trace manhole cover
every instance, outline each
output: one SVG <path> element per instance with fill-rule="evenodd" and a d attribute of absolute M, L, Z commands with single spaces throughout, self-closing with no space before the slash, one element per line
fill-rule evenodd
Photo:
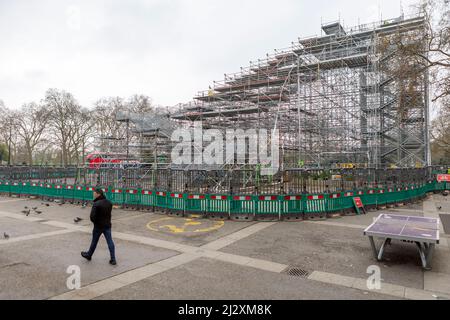
<path fill-rule="evenodd" d="M 284 270 L 283 273 L 292 276 L 305 278 L 309 276 L 309 272 L 299 267 L 291 266 Z"/>

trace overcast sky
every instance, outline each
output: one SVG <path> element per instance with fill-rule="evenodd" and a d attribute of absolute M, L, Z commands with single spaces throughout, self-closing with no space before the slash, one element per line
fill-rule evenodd
<path fill-rule="evenodd" d="M 223 80 L 223 73 L 231 73 L 277 48 L 284 48 L 297 38 L 320 34 L 320 23 L 342 19 L 347 27 L 376 20 L 400 16 L 401 3 L 406 13 L 414 0 L 344 0 L 340 1 L 320 0 L 309 1 L 303 0 L 129 0 L 38 0 L 0 0 L 0 98 L 9 107 L 18 109 L 24 102 L 41 101 L 47 88 L 58 88 L 71 92 L 82 105 L 89 107 L 98 99 L 105 96 L 128 96 L 138 92 L 153 97 L 154 103 L 167 106 L 189 101 L 198 91 L 205 90 L 215 80 Z"/>

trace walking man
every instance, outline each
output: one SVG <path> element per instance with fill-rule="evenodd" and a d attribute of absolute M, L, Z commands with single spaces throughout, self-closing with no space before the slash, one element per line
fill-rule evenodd
<path fill-rule="evenodd" d="M 88 252 L 81 252 L 81 256 L 90 261 L 95 251 L 98 241 L 102 234 L 105 236 L 108 246 L 110 253 L 111 260 L 108 262 L 112 265 L 116 265 L 115 251 L 115 247 L 114 243 L 112 239 L 111 228 L 112 228 L 111 219 L 112 203 L 105 197 L 102 189 L 97 188 L 94 192 L 94 203 L 90 215 L 90 219 L 94 225 L 92 236 L 92 240 L 90 248 Z"/>

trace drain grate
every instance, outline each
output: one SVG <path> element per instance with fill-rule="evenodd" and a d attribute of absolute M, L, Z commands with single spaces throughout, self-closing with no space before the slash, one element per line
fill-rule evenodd
<path fill-rule="evenodd" d="M 291 266 L 287 268 L 281 273 L 283 273 L 292 276 L 306 278 L 308 277 L 310 273 L 306 270 L 302 269 L 301 267 Z"/>

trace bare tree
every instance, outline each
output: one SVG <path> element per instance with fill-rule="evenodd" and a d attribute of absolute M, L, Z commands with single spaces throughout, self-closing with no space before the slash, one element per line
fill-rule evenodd
<path fill-rule="evenodd" d="M 22 106 L 21 110 L 15 113 L 17 124 L 17 134 L 22 138 L 27 156 L 27 161 L 29 165 L 33 165 L 33 154 L 37 145 L 41 143 L 41 139 L 49 121 L 49 113 L 46 108 L 33 102 Z"/>
<path fill-rule="evenodd" d="M 4 106 L 0 107 L 0 139 L 4 141 L 7 146 L 8 150 L 8 164 L 13 164 L 15 161 L 17 146 L 19 142 L 19 137 L 17 133 L 17 121 L 16 114 L 11 110 Z"/>
<path fill-rule="evenodd" d="M 140 94 L 136 94 L 129 97 L 129 98 L 126 103 L 126 108 L 129 112 L 133 113 L 142 114 L 150 113 L 154 111 L 154 107 L 151 98 L 145 95 Z"/>
<path fill-rule="evenodd" d="M 71 124 L 73 127 L 72 133 L 69 139 L 69 155 L 71 160 L 75 162 L 76 166 L 80 164 L 80 161 L 84 161 L 86 149 L 89 145 L 94 133 L 93 112 L 85 108 L 82 108 L 76 112 L 72 116 Z"/>
<path fill-rule="evenodd" d="M 95 119 L 95 124 L 96 132 L 99 138 L 111 137 L 116 138 L 123 137 L 125 134 L 125 127 L 122 123 L 117 121 L 117 116 L 126 109 L 123 99 L 119 97 L 108 97 L 99 100 L 94 104 L 94 108 L 93 112 Z"/>
<path fill-rule="evenodd" d="M 425 69 L 429 70 L 435 91 L 434 93 L 433 102 L 435 102 L 442 98 L 450 95 L 450 0 L 424 0 L 419 7 L 420 12 L 423 14 L 426 22 L 425 31 L 422 41 L 412 41 L 407 37 L 397 37 L 396 45 L 398 49 L 398 53 L 408 61 L 419 64 Z"/>
<path fill-rule="evenodd" d="M 60 91 L 56 89 L 50 89 L 46 92 L 44 102 L 49 111 L 50 115 L 49 123 L 52 131 L 61 149 L 61 165 L 66 165 L 71 164 L 70 153 L 70 146 L 72 137 L 76 130 L 73 115 L 77 114 L 81 108 L 73 96 L 73 95 L 63 90 Z"/>

